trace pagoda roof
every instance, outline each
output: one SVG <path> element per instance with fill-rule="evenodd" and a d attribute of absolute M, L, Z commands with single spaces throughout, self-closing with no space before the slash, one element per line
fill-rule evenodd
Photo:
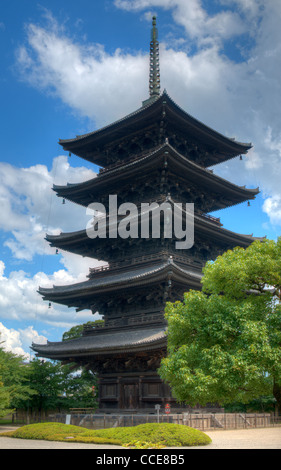
<path fill-rule="evenodd" d="M 84 159 L 101 166 L 106 166 L 106 156 L 101 152 L 111 142 L 118 142 L 122 139 L 138 132 L 142 129 L 146 129 L 155 124 L 155 122 L 165 120 L 168 125 L 171 124 L 186 135 L 206 144 L 211 151 L 215 151 L 215 155 L 209 155 L 209 161 L 206 162 L 206 166 L 214 165 L 222 162 L 241 154 L 245 154 L 252 147 L 252 143 L 241 143 L 232 138 L 229 138 L 207 126 L 186 112 L 172 100 L 164 89 L 163 93 L 153 100 L 147 100 L 139 109 L 117 121 L 95 131 L 69 139 L 60 139 L 59 144 L 66 150 Z"/>
<path fill-rule="evenodd" d="M 130 266 L 129 268 L 104 271 L 99 272 L 91 276 L 89 280 L 71 285 L 59 286 L 53 286 L 53 288 L 46 288 L 40 287 L 39 292 L 45 300 L 52 301 L 70 306 L 79 306 L 79 310 L 85 308 L 89 308 L 89 302 L 98 295 L 124 289 L 128 290 L 131 287 L 151 285 L 167 279 L 167 275 L 172 280 L 182 285 L 186 284 L 187 288 L 190 287 L 200 289 L 200 285 L 202 274 L 195 270 L 191 269 L 184 269 L 176 264 L 170 257 L 168 260 L 155 262 L 148 265 L 134 267 Z"/>
<path fill-rule="evenodd" d="M 214 200 L 214 206 L 210 212 L 234 205 L 250 199 L 254 199 L 259 192 L 259 188 L 249 189 L 244 186 L 238 186 L 215 174 L 211 171 L 195 163 L 182 155 L 167 142 L 153 151 L 139 158 L 126 162 L 102 172 L 97 176 L 85 182 L 63 186 L 54 185 L 53 189 L 59 196 L 86 207 L 96 199 L 102 191 L 106 192 L 111 188 L 117 188 L 126 181 L 132 183 L 146 172 L 150 172 L 154 168 L 158 169 L 166 161 L 170 170 L 186 180 L 186 184 L 190 182 L 199 186 L 204 191 L 209 192 L 211 188 L 217 193 L 222 193 L 225 197 L 225 201 L 233 201 L 231 202 L 219 203 Z"/>
<path fill-rule="evenodd" d="M 60 342 L 48 342 L 44 345 L 40 344 L 32 343 L 32 349 L 37 352 L 37 356 L 62 360 L 72 358 L 76 358 L 88 356 L 100 356 L 116 354 L 133 353 L 141 351 L 156 349 L 166 347 L 167 341 L 166 327 L 162 325 L 158 326 L 153 325 L 135 329 L 131 328 L 124 328 L 117 330 L 102 328 L 96 330 L 96 334 Z"/>
<path fill-rule="evenodd" d="M 196 234 L 200 234 L 212 240 L 216 240 L 221 243 L 229 245 L 233 247 L 237 246 L 246 247 L 256 240 L 262 240 L 266 237 L 255 237 L 251 234 L 240 234 L 223 228 L 218 219 L 211 216 L 200 214 L 194 212 L 195 244 L 196 242 Z M 100 247 L 112 241 L 111 238 L 106 237 L 104 238 L 90 238 L 87 233 L 86 229 L 74 232 L 62 233 L 58 235 L 46 235 L 46 239 L 50 244 L 52 246 L 74 253 L 93 258 L 97 258 L 95 251 L 95 245 Z M 102 217 L 99 222 L 100 227 L 104 226 L 104 230 L 111 224 L 107 217 Z M 140 216 L 136 219 L 132 216 L 132 223 L 139 223 Z M 167 200 L 173 204 L 177 204 L 168 197 Z M 183 218 L 185 214 L 185 210 L 181 207 Z"/>

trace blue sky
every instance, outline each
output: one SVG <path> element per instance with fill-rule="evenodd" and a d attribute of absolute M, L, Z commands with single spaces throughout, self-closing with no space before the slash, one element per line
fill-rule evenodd
<path fill-rule="evenodd" d="M 159 33 L 161 85 L 177 103 L 193 116 L 222 133 L 243 142 L 252 142 L 253 148 L 243 160 L 236 159 L 213 168 L 215 173 L 237 184 L 260 188 L 260 194 L 249 208 L 246 203 L 216 213 L 226 228 L 238 232 L 275 239 L 281 233 L 281 118 L 280 107 L 281 83 L 281 4 L 276 0 L 149 0 L 65 1 L 3 0 L 0 15 L 0 43 L 1 65 L 0 71 L 1 127 L 0 196 L 2 216 L 0 222 L 0 332 L 7 349 L 29 355 L 31 342 L 60 341 L 63 333 L 72 326 L 93 319 L 89 311 L 81 312 L 54 305 L 50 309 L 37 293 L 37 287 L 71 283 L 84 280 L 90 266 L 95 266 L 97 262 L 65 253 L 55 254 L 44 239 L 46 233 L 84 229 L 87 219 L 84 210 L 69 203 L 62 205 L 51 189 L 53 184 L 84 181 L 95 176 L 98 168 L 74 156 L 69 157 L 58 144 L 58 140 L 88 132 L 122 117 L 138 108 L 148 96 L 148 56 L 152 15 L 156 14 Z"/>

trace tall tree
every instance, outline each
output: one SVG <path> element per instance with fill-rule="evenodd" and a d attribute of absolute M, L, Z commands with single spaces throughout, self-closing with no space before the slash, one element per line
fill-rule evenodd
<path fill-rule="evenodd" d="M 30 386 L 34 393 L 33 397 L 27 400 L 21 400 L 20 406 L 41 412 L 42 410 L 55 409 L 57 406 L 59 398 L 63 393 L 65 388 L 64 382 L 65 376 L 60 364 L 49 361 L 45 361 L 37 359 L 33 359 L 29 365 L 29 380 Z"/>
<path fill-rule="evenodd" d="M 1 371 L 3 368 L 3 364 L 1 364 L 1 358 L 0 360 L 0 418 L 1 418 L 7 415 L 11 412 L 13 411 L 10 407 L 11 398 L 8 389 L 4 385 L 1 378 Z"/>
<path fill-rule="evenodd" d="M 64 366 L 69 369 L 68 380 L 68 402 L 70 407 L 91 407 L 96 408 L 98 404 L 97 398 L 98 392 L 97 375 L 84 367 L 80 367 L 74 363 Z M 84 324 L 76 325 L 63 334 L 62 339 L 64 341 L 81 337 L 85 327 L 96 328 L 104 325 L 104 320 L 100 319 L 94 321 L 90 321 Z M 74 374 L 71 374 L 71 371 L 76 369 L 78 371 Z"/>
<path fill-rule="evenodd" d="M 80 370 L 74 372 L 72 365 L 63 365 L 59 362 L 47 361 L 42 361 L 38 359 L 34 359 L 30 362 L 29 371 L 29 380 L 30 386 L 35 394 L 27 400 L 23 400 L 19 403 L 19 407 L 35 410 L 40 412 L 52 409 L 68 409 L 72 407 L 88 407 L 95 408 L 97 405 L 97 400 L 92 387 L 96 385 L 96 377 L 90 371 Z"/>
<path fill-rule="evenodd" d="M 4 350 L 0 343 L 0 372 L 2 387 L 0 384 L 3 402 L 8 403 L 4 406 L 8 406 L 15 409 L 22 400 L 27 400 L 33 395 L 34 391 L 31 389 L 28 378 L 29 370 L 29 365 L 25 362 L 23 357 L 15 354 L 13 352 Z"/>
<path fill-rule="evenodd" d="M 178 400 L 193 405 L 199 403 L 203 405 L 209 402 L 224 404 L 236 401 L 246 403 L 255 398 L 273 393 L 281 410 L 281 238 L 276 242 L 269 240 L 255 242 L 246 249 L 238 247 L 225 253 L 214 262 L 207 263 L 203 275 L 203 292 L 191 291 L 185 294 L 184 301 L 167 304 L 166 315 L 168 322 L 168 356 L 163 360 L 159 371 L 162 378 L 171 384 L 174 395 Z"/>

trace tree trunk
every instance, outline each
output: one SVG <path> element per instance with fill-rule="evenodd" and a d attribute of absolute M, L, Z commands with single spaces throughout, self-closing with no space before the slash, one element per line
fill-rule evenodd
<path fill-rule="evenodd" d="M 275 400 L 276 398 L 278 410 L 278 415 L 281 415 L 281 386 L 280 384 L 276 384 L 276 382 L 274 382 L 273 389 L 273 393 Z"/>

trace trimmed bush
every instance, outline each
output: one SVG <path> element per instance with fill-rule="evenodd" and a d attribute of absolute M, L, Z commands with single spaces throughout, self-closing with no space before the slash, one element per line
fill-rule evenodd
<path fill-rule="evenodd" d="M 39 424 L 33 424 L 21 427 L 14 431 L 7 433 L 2 433 L 2 435 L 8 435 L 11 437 L 27 439 L 35 439 L 76 442 L 84 442 L 100 444 L 131 446 L 137 447 L 136 442 L 141 445 L 157 447 L 173 447 L 206 445 L 212 442 L 209 436 L 199 430 L 187 426 L 167 423 L 152 423 L 129 427 L 111 428 L 99 430 L 90 430 L 82 427 L 57 423 L 41 423 Z"/>
<path fill-rule="evenodd" d="M 101 444 L 122 445 L 122 442 L 117 438 L 102 438 L 94 435 L 90 436 L 84 436 L 85 428 L 72 425 L 67 425 L 60 423 L 37 423 L 23 426 L 14 431 L 10 431 L 6 433 L 1 433 L 0 436 L 3 435 L 16 438 L 39 440 L 59 441 L 82 442 L 87 442 Z"/>
<path fill-rule="evenodd" d="M 148 424 L 144 424 L 132 427 L 112 428 L 94 431 L 97 436 L 112 438 L 117 435 L 120 440 L 125 444 L 126 444 L 132 441 L 136 441 L 147 442 L 155 444 L 164 444 L 165 446 L 172 447 L 188 446 L 205 445 L 211 443 L 211 439 L 204 433 L 199 430 L 183 425 L 168 423 L 152 423 Z"/>

